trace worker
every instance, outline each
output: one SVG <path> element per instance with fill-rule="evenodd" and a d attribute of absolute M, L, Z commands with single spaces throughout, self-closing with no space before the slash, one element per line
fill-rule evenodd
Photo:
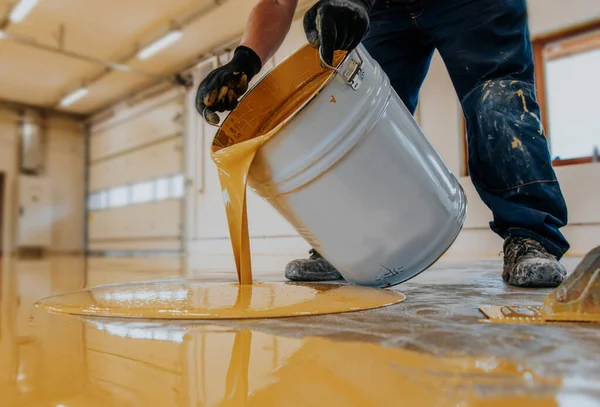
<path fill-rule="evenodd" d="M 468 137 L 468 161 L 471 179 L 482 200 L 493 211 L 491 229 L 503 239 L 504 265 L 503 278 L 510 285 L 524 287 L 556 287 L 565 279 L 566 271 L 559 261 L 570 246 L 559 229 L 567 224 L 567 208 L 552 165 L 535 92 L 532 47 L 529 36 L 526 0 L 320 0 L 306 12 L 303 22 L 307 40 L 314 47 L 320 47 L 325 60 L 332 65 L 334 50 L 352 50 L 361 42 L 386 73 L 393 87 L 411 113 L 416 109 L 420 87 L 427 73 L 434 50 L 438 50 L 444 61 L 463 109 Z M 247 27 L 231 61 L 210 73 L 199 85 L 196 102 L 198 111 L 211 123 L 219 123 L 216 113 L 235 109 L 239 98 L 247 89 L 248 83 L 280 47 L 290 28 L 299 0 L 260 0 L 251 13 Z M 312 249 L 310 258 L 292 261 L 286 268 L 286 278 L 298 281 L 321 281 L 341 278 L 337 270 Z"/>

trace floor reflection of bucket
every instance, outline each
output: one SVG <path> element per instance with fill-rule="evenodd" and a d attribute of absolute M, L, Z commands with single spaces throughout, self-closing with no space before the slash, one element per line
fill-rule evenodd
<path fill-rule="evenodd" d="M 461 229 L 466 213 L 466 201 L 462 188 L 425 137 L 416 122 L 392 88 L 386 75 L 362 47 L 347 56 L 339 67 L 339 74 L 323 78 L 318 52 L 306 46 L 281 63 L 258 83 L 224 122 L 215 139 L 213 150 L 239 142 L 240 138 L 257 136 L 274 128 L 273 120 L 287 123 L 258 150 L 248 177 L 248 184 L 294 226 L 301 235 L 339 270 L 348 281 L 359 284 L 377 286 L 392 286 L 413 277 L 431 265 L 448 249 Z M 285 104 L 298 98 L 297 92 L 306 86 L 307 80 L 322 80 L 323 85 L 307 104 L 293 111 L 284 111 Z"/>

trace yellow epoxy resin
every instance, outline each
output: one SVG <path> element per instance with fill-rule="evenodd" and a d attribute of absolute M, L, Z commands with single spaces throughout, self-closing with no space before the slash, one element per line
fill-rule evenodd
<path fill-rule="evenodd" d="M 209 283 L 197 280 L 139 283 L 103 286 L 41 300 L 36 305 L 54 313 L 111 317 L 161 319 L 242 319 L 284 317 L 327 314 L 372 309 L 399 303 L 405 300 L 405 295 L 395 291 L 335 284 L 256 283 L 252 285 L 240 285 L 233 283 Z"/>

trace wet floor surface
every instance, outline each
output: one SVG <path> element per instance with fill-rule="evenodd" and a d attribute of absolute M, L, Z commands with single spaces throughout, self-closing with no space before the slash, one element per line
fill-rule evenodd
<path fill-rule="evenodd" d="M 482 305 L 540 305 L 548 290 L 527 290 L 507 287 L 500 277 L 502 264 L 497 260 L 440 263 L 417 278 L 398 287 L 408 297 L 404 303 L 381 309 L 347 314 L 244 321 L 158 321 L 69 317 L 32 310 L 32 303 L 41 298 L 77 290 L 87 281 L 95 284 L 179 277 L 177 262 L 142 260 L 127 262 L 96 261 L 86 278 L 83 273 L 83 258 L 57 258 L 46 260 L 17 261 L 3 258 L 0 285 L 0 406 L 309 406 L 371 406 L 375 405 L 440 406 L 600 406 L 600 326 L 591 324 L 493 325 L 480 322 L 484 317 L 477 309 Z M 235 275 L 204 274 L 206 281 L 235 281 Z M 277 281 L 280 275 L 257 276 L 257 280 Z M 566 266 L 572 270 L 578 261 L 566 259 Z"/>

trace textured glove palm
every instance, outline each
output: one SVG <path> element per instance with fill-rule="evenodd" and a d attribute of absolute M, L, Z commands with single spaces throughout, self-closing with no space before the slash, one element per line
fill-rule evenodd
<path fill-rule="evenodd" d="M 236 49 L 233 57 L 231 61 L 223 66 L 212 71 L 208 75 L 199 85 L 196 97 L 196 109 L 204 118 L 208 123 L 216 125 L 220 120 L 216 112 L 220 112 L 233 110 L 238 105 L 238 98 L 242 96 L 247 90 L 249 81 L 260 71 L 262 64 L 259 56 L 251 49 L 247 47 L 241 46 Z"/>
<path fill-rule="evenodd" d="M 329 64 L 333 64 L 334 50 L 351 50 L 357 47 L 369 31 L 369 14 L 375 0 L 320 0 L 305 14 L 303 23 L 306 36 L 310 44 L 316 48 L 321 47 L 323 59 Z"/>

